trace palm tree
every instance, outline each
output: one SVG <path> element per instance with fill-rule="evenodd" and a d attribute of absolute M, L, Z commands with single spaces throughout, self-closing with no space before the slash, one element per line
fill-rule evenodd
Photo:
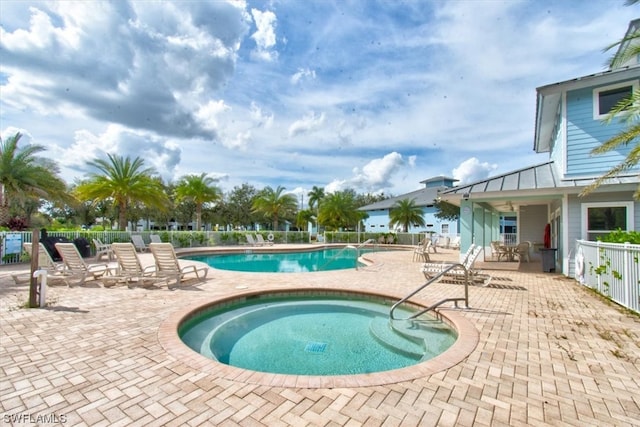
<path fill-rule="evenodd" d="M 357 225 L 358 221 L 363 218 L 363 213 L 357 210 L 354 194 L 350 191 L 341 191 L 329 195 L 323 198 L 323 202 L 319 209 L 318 222 L 335 230 L 341 228 L 345 228 Z"/>
<path fill-rule="evenodd" d="M 402 232 L 408 232 L 409 227 L 413 224 L 424 227 L 425 225 L 422 208 L 415 204 L 415 199 L 403 199 L 395 202 L 389 213 L 390 221 L 390 226 L 394 227 L 398 225 L 402 226 Z"/>
<path fill-rule="evenodd" d="M 591 154 L 596 155 L 619 149 L 623 146 L 627 146 L 636 142 L 623 161 L 616 165 L 581 192 L 580 197 L 592 192 L 608 179 L 616 176 L 623 172 L 631 169 L 640 163 L 640 91 L 636 90 L 627 98 L 620 101 L 611 111 L 604 122 L 609 124 L 615 117 L 622 117 L 627 124 L 627 128 L 591 151 Z M 627 33 L 623 39 L 609 46 L 604 50 L 609 50 L 617 46 L 620 47 L 609 63 L 610 70 L 619 67 L 632 58 L 640 57 L 640 28 L 633 32 Z M 633 196 L 635 200 L 640 200 L 640 185 L 639 185 Z M 640 2 L 640 0 L 627 0 L 626 4 L 631 5 Z"/>
<path fill-rule="evenodd" d="M 320 202 L 325 196 L 324 188 L 315 186 L 313 186 L 312 190 L 308 193 L 309 201 L 308 201 L 310 209 L 316 208 L 316 215 L 318 212 Z"/>
<path fill-rule="evenodd" d="M 272 220 L 273 230 L 277 230 L 279 218 L 290 215 L 293 215 L 297 209 L 297 199 L 294 195 L 289 193 L 283 194 L 285 187 L 279 186 L 274 190 L 272 187 L 268 186 L 259 192 L 252 205 L 252 212 L 259 213 Z"/>
<path fill-rule="evenodd" d="M 168 197 L 164 191 L 161 181 L 153 176 L 156 171 L 152 168 L 144 168 L 144 159 L 138 158 L 133 159 L 116 155 L 108 154 L 108 159 L 96 159 L 88 164 L 96 168 L 99 172 L 91 173 L 86 181 L 80 183 L 75 190 L 79 199 L 96 201 L 111 199 L 118 210 L 118 228 L 123 231 L 127 226 L 127 209 L 134 200 L 159 210 L 166 210 L 169 203 Z"/>
<path fill-rule="evenodd" d="M 221 200 L 222 196 L 221 190 L 213 183 L 218 181 L 206 175 L 206 172 L 199 175 L 185 175 L 179 179 L 175 189 L 176 203 L 186 199 L 195 202 L 196 212 L 196 230 L 200 230 L 202 221 L 202 209 L 204 204 Z"/>
<path fill-rule="evenodd" d="M 10 217 L 10 209 L 14 203 L 23 203 L 29 199 L 68 200 L 70 199 L 66 193 L 66 183 L 58 176 L 59 170 L 57 164 L 51 160 L 36 156 L 36 154 L 46 150 L 42 145 L 29 145 L 23 148 L 17 148 L 22 135 L 19 132 L 3 141 L 0 139 L 0 224 L 6 224 Z"/>

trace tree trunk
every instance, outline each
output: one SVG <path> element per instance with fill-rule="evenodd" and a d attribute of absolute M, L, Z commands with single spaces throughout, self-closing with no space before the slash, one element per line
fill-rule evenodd
<path fill-rule="evenodd" d="M 197 204 L 196 207 L 196 231 L 200 231 L 201 227 L 202 206 L 202 205 L 203 204 Z"/>

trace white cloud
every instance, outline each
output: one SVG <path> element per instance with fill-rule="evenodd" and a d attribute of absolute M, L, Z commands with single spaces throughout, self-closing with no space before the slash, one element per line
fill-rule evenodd
<path fill-rule="evenodd" d="M 488 178 L 492 172 L 494 172 L 497 168 L 497 164 L 490 164 L 486 162 L 480 162 L 477 158 L 473 157 L 464 161 L 457 167 L 452 170 L 453 178 L 459 180 L 458 185 L 463 185 Z"/>
<path fill-rule="evenodd" d="M 301 119 L 294 122 L 289 126 L 288 133 L 289 137 L 293 137 L 312 132 L 321 128 L 324 123 L 326 118 L 324 113 L 319 114 L 317 115 L 313 112 L 306 115 Z"/>
<path fill-rule="evenodd" d="M 263 12 L 253 8 L 251 11 L 257 29 L 251 36 L 254 40 L 256 44 L 256 49 L 253 53 L 254 57 L 267 61 L 271 61 L 277 58 L 277 51 L 273 50 L 276 44 L 275 28 L 277 20 L 276 15 L 270 11 Z"/>
<path fill-rule="evenodd" d="M 316 75 L 315 70 L 313 70 L 306 68 L 305 69 L 299 68 L 297 72 L 291 77 L 291 83 L 295 85 L 299 83 L 303 78 L 314 79 L 316 78 Z"/>

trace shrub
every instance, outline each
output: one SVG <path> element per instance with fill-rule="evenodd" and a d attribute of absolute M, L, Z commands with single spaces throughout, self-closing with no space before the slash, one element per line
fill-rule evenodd
<path fill-rule="evenodd" d="M 640 244 L 640 232 L 636 231 L 623 231 L 620 229 L 616 229 L 618 230 L 613 231 L 607 235 L 602 238 L 601 241 L 611 243 L 623 243 Z"/>

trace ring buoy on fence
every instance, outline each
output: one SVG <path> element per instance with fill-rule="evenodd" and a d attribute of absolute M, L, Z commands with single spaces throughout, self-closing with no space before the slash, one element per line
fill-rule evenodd
<path fill-rule="evenodd" d="M 575 278 L 579 280 L 581 282 L 579 283 L 584 283 L 584 256 L 581 249 L 580 249 L 577 254 L 575 260 Z"/>
<path fill-rule="evenodd" d="M 274 236 L 273 233 L 269 233 L 267 237 L 267 238 L 269 241 L 273 241 L 274 240 Z"/>

